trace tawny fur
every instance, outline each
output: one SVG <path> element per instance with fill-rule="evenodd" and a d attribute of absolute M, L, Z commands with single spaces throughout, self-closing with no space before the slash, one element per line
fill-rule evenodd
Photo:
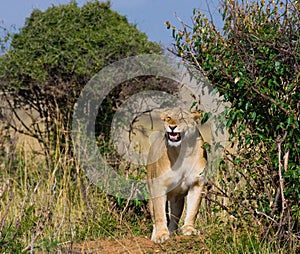
<path fill-rule="evenodd" d="M 194 227 L 196 216 L 198 212 L 204 185 L 206 160 L 205 150 L 203 148 L 204 142 L 199 131 L 193 115 L 187 111 L 179 108 L 175 108 L 162 112 L 161 117 L 165 127 L 165 135 L 156 139 L 151 146 L 148 158 L 149 163 L 147 167 L 147 173 L 148 185 L 150 196 L 149 206 L 153 224 L 152 241 L 159 243 L 163 242 L 169 238 L 171 233 L 178 228 L 178 223 L 183 211 L 185 196 L 186 198 L 186 215 L 181 230 L 184 235 L 198 234 L 198 232 Z M 168 225 L 167 219 L 166 208 L 167 200 L 170 202 L 170 220 Z"/>

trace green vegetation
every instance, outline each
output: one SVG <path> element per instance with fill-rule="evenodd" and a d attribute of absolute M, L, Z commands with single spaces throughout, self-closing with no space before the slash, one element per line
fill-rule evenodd
<path fill-rule="evenodd" d="M 35 10 L 27 20 L 23 28 L 11 37 L 2 38 L 2 45 L 7 40 L 11 40 L 11 47 L 0 59 L 0 79 L 1 89 L 9 98 L 14 97 L 14 108 L 25 108 L 29 106 L 37 111 L 47 128 L 43 131 L 39 127 L 35 121 L 30 128 L 26 128 L 26 134 L 37 138 L 43 145 L 48 154 L 53 150 L 58 136 L 67 141 L 68 137 L 61 137 L 68 131 L 73 107 L 81 90 L 87 83 L 101 68 L 121 59 L 135 55 L 151 53 L 159 53 L 161 50 L 157 44 L 148 41 L 146 35 L 138 31 L 136 26 L 129 24 L 126 18 L 111 10 L 109 2 L 105 3 L 96 1 L 86 3 L 81 9 L 74 1 L 67 5 L 53 6 L 45 11 Z M 114 102 L 107 102 L 109 107 Z"/>
<path fill-rule="evenodd" d="M 83 87 L 91 77 L 106 65 L 126 57 L 146 53 L 158 53 L 162 51 L 157 44 L 151 42 L 122 16 L 111 10 L 109 4 L 92 1 L 79 8 L 75 2 L 57 7 L 53 6 L 44 12 L 35 10 L 19 33 L 1 39 L 2 45 L 11 40 L 11 46 L 0 59 L 0 89 L 14 114 L 31 106 L 39 116 L 31 119 L 31 124 L 23 123 L 22 132 L 37 139 L 43 146 L 42 155 L 29 153 L 27 149 L 16 149 L 12 129 L 20 131 L 19 126 L 4 121 L 0 126 L 0 253 L 59 252 L 62 248 L 71 249 L 77 243 L 106 239 L 125 239 L 135 236 L 150 236 L 152 228 L 146 202 L 125 200 L 107 195 L 89 180 L 74 157 L 70 137 L 70 124 L 73 105 Z M 198 226 L 205 234 L 199 237 L 174 237 L 151 252 L 182 253 L 293 253 L 299 252 L 300 145 L 299 32 L 299 1 L 282 3 L 278 1 L 261 1 L 239 4 L 235 1 L 228 0 L 223 3 L 224 28 L 220 31 L 199 11 L 194 10 L 194 25 L 190 28 L 183 24 L 182 30 L 167 24 L 172 30 L 176 45 L 172 51 L 187 63 L 193 65 L 206 75 L 214 86 L 232 106 L 228 109 L 227 122 L 235 148 L 227 152 L 211 190 L 207 194 L 199 214 Z M 117 156 L 104 139 L 98 138 L 104 155 L 116 170 L 134 166 L 121 164 Z M 113 115 L 114 99 L 119 100 L 120 91 L 113 91 L 101 109 L 99 113 L 110 111 Z M 136 87 L 154 85 L 151 79 L 142 78 L 143 86 L 139 80 L 134 80 Z M 134 240 L 132 245 L 137 245 L 142 254 L 144 246 Z M 112 119 L 108 116 L 99 123 L 104 126 Z M 171 84 L 166 80 L 163 90 Z M 1 120 L 6 112 L 0 111 Z M 128 91 L 127 96 L 137 91 Z"/>
<path fill-rule="evenodd" d="M 126 18 L 111 10 L 109 2 L 105 3 L 97 1 L 88 2 L 80 8 L 73 0 L 69 5 L 53 6 L 45 11 L 35 10 L 27 20 L 24 26 L 18 33 L 5 35 L 0 41 L 3 47 L 10 41 L 10 46 L 0 60 L 0 80 L 1 100 L 5 99 L 7 104 L 1 105 L 1 128 L 0 213 L 0 252 L 16 253 L 30 251 L 32 247 L 45 250 L 63 243 L 71 244 L 75 241 L 112 236 L 117 237 L 127 232 L 129 227 L 126 218 L 133 222 L 130 226 L 135 233 L 135 227 L 147 231 L 140 224 L 140 210 L 145 210 L 145 204 L 141 203 L 136 207 L 116 201 L 114 197 L 108 197 L 98 188 L 89 182 L 74 158 L 70 136 L 72 109 L 81 90 L 91 78 L 104 66 L 124 58 L 145 53 L 159 53 L 162 49 L 156 44 L 148 41 L 146 35 L 138 31 L 135 25 L 129 24 Z M 42 146 L 41 154 L 30 154 L 27 149 L 15 150 L 13 130 L 37 139 Z M 110 101 L 106 102 L 105 111 L 111 111 L 114 96 Z M 29 117 L 30 121 L 26 121 L 21 116 Z M 135 212 L 128 213 L 132 208 Z M 5 107 L 11 107 L 7 112 Z"/>
<path fill-rule="evenodd" d="M 183 24 L 183 29 L 177 29 L 167 22 L 167 27 L 172 29 L 176 47 L 171 52 L 181 57 L 186 63 L 191 64 L 207 76 L 217 91 L 224 95 L 225 100 L 232 104 L 227 114 L 227 126 L 236 145 L 236 153 L 229 155 L 233 168 L 228 167 L 228 160 L 221 163 L 221 185 L 219 190 L 222 195 L 229 199 L 229 203 L 221 207 L 248 226 L 254 223 L 262 227 L 260 237 L 266 241 L 276 241 L 278 246 L 287 245 L 291 250 L 299 241 L 300 222 L 299 218 L 300 180 L 300 89 L 299 84 L 300 70 L 299 1 L 238 1 L 230 0 L 224 1 L 222 13 L 224 25 L 221 31 L 199 11 L 194 10 L 193 27 L 188 27 Z M 219 202 L 215 200 L 217 207 Z"/>

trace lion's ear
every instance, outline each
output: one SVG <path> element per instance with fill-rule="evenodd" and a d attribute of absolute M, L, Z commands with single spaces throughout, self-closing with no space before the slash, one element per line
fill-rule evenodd
<path fill-rule="evenodd" d="M 166 109 L 162 111 L 160 116 L 161 120 L 165 120 L 168 115 L 168 110 Z"/>
<path fill-rule="evenodd" d="M 199 123 L 204 114 L 204 112 L 202 111 L 197 111 L 195 112 L 191 112 L 191 114 L 194 120 L 198 123 Z"/>

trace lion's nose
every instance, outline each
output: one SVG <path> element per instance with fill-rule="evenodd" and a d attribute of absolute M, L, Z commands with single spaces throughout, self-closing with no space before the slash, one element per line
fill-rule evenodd
<path fill-rule="evenodd" d="M 170 131 L 174 131 L 177 126 L 175 125 L 171 126 L 168 127 L 172 130 Z"/>

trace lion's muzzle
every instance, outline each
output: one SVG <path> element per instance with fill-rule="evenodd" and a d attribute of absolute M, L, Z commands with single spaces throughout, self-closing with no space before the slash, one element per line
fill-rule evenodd
<path fill-rule="evenodd" d="M 177 142 L 181 141 L 181 134 L 178 132 L 167 132 L 167 137 L 169 141 L 173 142 Z"/>
<path fill-rule="evenodd" d="M 168 127 L 167 125 L 166 132 L 166 137 L 170 144 L 171 143 L 176 144 L 180 143 L 181 139 L 182 141 L 182 136 L 181 132 L 178 131 L 178 127 L 175 125 L 169 125 Z"/>

